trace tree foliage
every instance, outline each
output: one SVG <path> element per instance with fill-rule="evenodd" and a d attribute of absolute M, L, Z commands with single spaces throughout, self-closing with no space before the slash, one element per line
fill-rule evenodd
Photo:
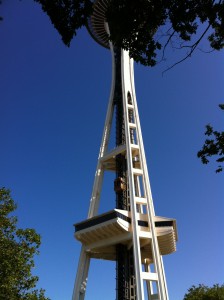
<path fill-rule="evenodd" d="M 217 1 L 213 0 L 190 0 L 186 1 L 180 0 L 110 0 L 106 14 L 106 18 L 110 28 L 110 40 L 117 46 L 129 51 L 132 58 L 144 65 L 153 66 L 157 63 L 165 58 L 165 53 L 168 45 L 180 49 L 185 49 L 184 56 L 178 63 L 191 56 L 194 51 L 199 45 L 202 39 L 206 36 L 212 50 L 221 50 L 224 45 L 224 0 Z M 34 0 L 42 5 L 42 9 L 48 14 L 54 26 L 58 31 L 62 37 L 63 42 L 68 46 L 75 35 L 80 28 L 87 25 L 87 21 L 93 10 L 93 1 L 89 0 Z"/>
<path fill-rule="evenodd" d="M 201 160 L 203 164 L 208 164 L 211 157 L 218 157 L 215 161 L 219 164 L 217 169 L 216 170 L 217 173 L 223 171 L 223 167 L 222 163 L 224 162 L 224 131 L 219 132 L 219 131 L 214 130 L 212 126 L 208 124 L 207 126 L 206 124 L 206 129 L 205 136 L 206 134 L 209 138 L 205 140 L 205 142 L 202 148 L 197 154 L 197 155 Z M 223 111 L 224 109 L 224 104 L 219 105 L 219 106 Z"/>
<path fill-rule="evenodd" d="M 202 284 L 200 284 L 197 287 L 193 285 L 189 290 L 188 288 L 188 293 L 186 293 L 183 300 L 224 300 L 224 285 L 219 286 L 221 285 L 216 284 L 211 287 L 206 286 Z"/>
<path fill-rule="evenodd" d="M 40 239 L 40 235 L 37 234 L 35 230 L 30 228 L 24 229 L 17 228 L 17 218 L 11 214 L 16 210 L 16 205 L 10 194 L 10 191 L 4 188 L 0 188 L 0 299 L 9 300 L 50 300 L 44 296 L 44 290 L 40 290 L 34 289 L 38 280 L 38 276 L 33 276 L 31 272 L 34 265 L 34 256 L 39 253 Z"/>
<path fill-rule="evenodd" d="M 84 26 L 86 26 L 88 17 L 91 15 L 92 9 L 92 2 L 89 0 L 77 0 L 79 1 L 73 0 L 53 0 L 55 1 L 49 0 L 34 0 L 40 3 L 43 11 L 47 13 L 50 18 L 52 23 L 59 33 L 60 34 L 65 45 L 69 46 L 72 39 L 77 34 L 77 30 Z"/>
<path fill-rule="evenodd" d="M 1 17 L 0 15 L 0 21 L 4 20 L 3 19 L 2 15 Z M 2 3 L 2 1 L 0 0 L 0 6 Z"/>

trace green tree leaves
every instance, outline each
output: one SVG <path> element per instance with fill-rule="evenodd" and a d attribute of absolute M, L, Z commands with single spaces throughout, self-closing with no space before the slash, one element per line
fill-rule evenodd
<path fill-rule="evenodd" d="M 88 18 L 92 11 L 92 2 L 89 0 L 58 0 L 34 0 L 41 4 L 43 11 L 47 13 L 50 18 L 52 23 L 59 33 L 60 34 L 65 45 L 69 46 L 71 41 L 76 34 L 78 29 L 86 25 Z"/>
<path fill-rule="evenodd" d="M 214 285 L 212 286 L 214 287 L 209 287 L 202 284 L 200 284 L 197 287 L 193 285 L 189 290 L 188 288 L 188 293 L 186 293 L 183 300 L 224 300 L 224 285 L 219 286 L 218 284 Z"/>
<path fill-rule="evenodd" d="M 200 43 L 202 39 L 206 36 L 210 45 L 211 49 L 218 50 L 223 49 L 224 43 L 224 1 L 203 0 L 199 1 L 195 0 L 190 0 L 186 1 L 180 0 L 111 0 L 108 5 L 106 16 L 110 29 L 110 39 L 116 46 L 129 51 L 130 55 L 135 61 L 147 66 L 153 66 L 165 58 L 164 56 L 167 46 L 170 45 L 176 49 L 184 50 L 184 56 L 175 65 L 180 62 L 191 56 Z M 77 30 L 86 25 L 94 7 L 94 1 L 88 0 L 34 0 L 42 5 L 43 11 L 47 13 L 55 27 L 61 36 L 64 42 L 68 47 L 73 37 L 77 34 Z M 161 52 L 161 56 L 157 55 Z"/>
<path fill-rule="evenodd" d="M 0 299 L 9 300 L 50 300 L 44 296 L 44 290 L 39 291 L 34 289 L 38 280 L 38 276 L 33 276 L 31 271 L 34 266 L 34 256 L 39 253 L 40 239 L 40 235 L 38 235 L 34 229 L 23 229 L 17 228 L 17 218 L 11 214 L 16 210 L 16 205 L 11 196 L 10 191 L 4 188 L 0 188 Z"/>
<path fill-rule="evenodd" d="M 197 155 L 201 160 L 203 164 L 208 164 L 211 157 L 218 157 L 215 161 L 219 164 L 217 170 L 216 168 L 216 173 L 223 171 L 223 167 L 222 163 L 224 162 L 224 131 L 219 132 L 219 131 L 214 130 L 212 126 L 208 124 L 207 126 L 206 124 L 206 129 L 205 136 L 206 134 L 209 138 L 205 140 L 205 142 L 202 148 L 197 154 Z M 224 104 L 220 104 L 219 106 L 223 111 L 224 109 Z"/>

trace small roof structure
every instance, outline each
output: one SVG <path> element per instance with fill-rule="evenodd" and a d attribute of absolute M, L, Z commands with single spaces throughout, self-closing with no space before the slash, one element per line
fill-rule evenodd
<path fill-rule="evenodd" d="M 108 34 L 105 27 L 106 16 L 106 11 L 110 0 L 96 0 L 93 5 L 93 12 L 91 16 L 88 21 L 88 25 L 87 27 L 90 34 L 96 42 L 100 44 L 102 46 L 109 49 L 109 41 Z"/>

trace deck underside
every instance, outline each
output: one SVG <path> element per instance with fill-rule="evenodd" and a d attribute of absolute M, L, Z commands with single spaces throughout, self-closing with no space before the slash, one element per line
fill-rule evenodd
<path fill-rule="evenodd" d="M 130 212 L 129 212 L 116 209 L 111 211 L 79 223 L 75 224 L 75 230 L 76 228 L 75 236 L 84 246 L 91 258 L 94 258 L 110 260 L 116 260 L 116 244 L 122 244 L 132 248 L 132 230 Z M 159 247 L 161 256 L 172 253 L 176 251 L 176 243 L 177 239 L 176 224 L 176 220 L 162 217 L 155 217 L 155 224 Z M 138 222 L 139 226 L 140 236 L 141 256 L 143 261 L 146 259 L 152 261 L 151 238 L 151 234 L 150 229 L 146 220 L 146 215 L 142 214 L 139 214 Z"/>

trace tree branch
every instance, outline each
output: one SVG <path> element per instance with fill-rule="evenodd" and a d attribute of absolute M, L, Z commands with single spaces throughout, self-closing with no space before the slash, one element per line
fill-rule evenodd
<path fill-rule="evenodd" d="M 162 75 L 173 68 L 174 67 L 179 64 L 186 60 L 187 58 L 191 57 L 192 53 L 194 52 L 198 45 L 201 41 L 205 35 L 208 31 L 211 26 L 211 23 L 209 23 L 209 24 L 203 33 L 200 37 L 194 44 L 190 46 L 191 45 L 187 46 L 181 46 L 181 48 L 179 49 L 186 48 L 191 48 L 190 52 L 182 59 L 175 63 L 171 66 L 166 69 L 166 70 L 162 72 Z"/>

